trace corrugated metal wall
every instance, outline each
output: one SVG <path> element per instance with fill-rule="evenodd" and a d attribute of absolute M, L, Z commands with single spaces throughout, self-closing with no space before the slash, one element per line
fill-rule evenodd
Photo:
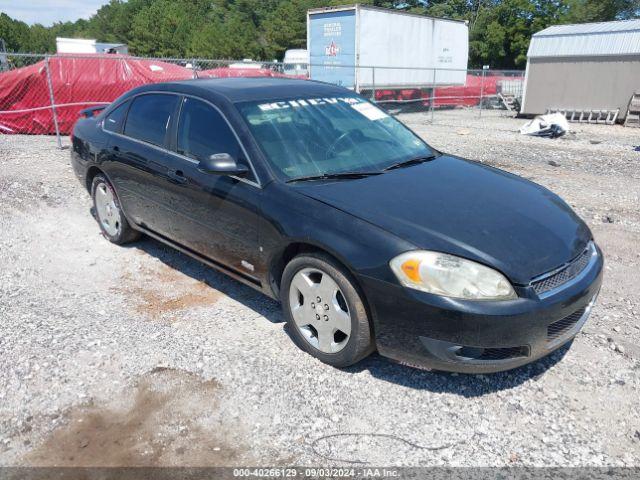
<path fill-rule="evenodd" d="M 624 118 L 629 101 L 634 91 L 640 91 L 640 55 L 632 56 L 548 58 L 533 58 L 529 60 L 526 87 L 526 92 L 521 114 L 542 114 L 549 108 L 572 109 L 611 109 L 620 108 L 620 119 Z"/>
<path fill-rule="evenodd" d="M 595 56 L 640 55 L 640 20 L 629 20 L 625 21 L 583 24 L 552 26 L 533 35 L 528 52 L 528 58 L 552 57 Z"/>

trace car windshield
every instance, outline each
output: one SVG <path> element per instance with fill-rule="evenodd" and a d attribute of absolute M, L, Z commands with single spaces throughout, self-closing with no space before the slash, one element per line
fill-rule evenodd
<path fill-rule="evenodd" d="M 239 109 L 268 160 L 282 179 L 289 180 L 299 178 L 361 172 L 378 172 L 402 162 L 434 156 L 435 152 L 423 141 L 402 124 L 379 108 L 358 96 L 321 98 L 313 97 L 264 102 L 249 102 L 238 104 Z"/>

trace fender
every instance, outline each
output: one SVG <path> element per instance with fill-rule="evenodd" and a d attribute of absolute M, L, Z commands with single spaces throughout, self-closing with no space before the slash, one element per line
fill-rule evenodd
<path fill-rule="evenodd" d="M 263 252 L 264 262 L 260 272 L 265 285 L 271 285 L 270 296 L 277 297 L 281 272 L 284 270 L 284 263 L 297 253 L 297 246 L 305 246 L 328 253 L 346 267 L 355 278 L 360 274 L 381 276 L 391 282 L 396 281 L 387 263 L 396 255 L 417 247 L 376 226 L 341 210 L 309 197 L 288 186 L 273 183 L 266 190 L 279 189 L 277 193 L 265 192 L 261 209 L 259 232 L 259 242 Z"/>

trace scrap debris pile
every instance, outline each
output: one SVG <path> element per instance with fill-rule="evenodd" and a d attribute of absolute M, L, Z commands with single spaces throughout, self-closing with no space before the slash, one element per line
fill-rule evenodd
<path fill-rule="evenodd" d="M 520 129 L 520 133 L 524 135 L 536 136 L 550 138 L 557 138 L 563 136 L 570 130 L 568 121 L 564 115 L 559 113 L 536 116 L 534 119 L 524 125 Z"/>

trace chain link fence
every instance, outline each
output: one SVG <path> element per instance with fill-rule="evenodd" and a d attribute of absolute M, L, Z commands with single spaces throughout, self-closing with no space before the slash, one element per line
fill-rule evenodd
<path fill-rule="evenodd" d="M 151 83 L 202 78 L 254 77 L 283 77 L 303 79 L 311 78 L 343 85 L 358 92 L 392 113 L 424 113 L 427 121 L 436 122 L 441 111 L 453 109 L 463 110 L 470 115 L 482 116 L 490 111 L 503 115 L 515 115 L 519 110 L 524 84 L 523 71 L 459 70 L 362 66 L 295 64 L 267 62 L 172 58 L 149 58 L 124 55 L 99 55 L 81 54 L 44 55 L 7 53 L 0 56 L 0 134 L 43 134 L 56 135 L 59 147 L 63 147 L 63 137 L 70 134 L 74 124 L 83 109 L 108 104 L 132 88 Z"/>

